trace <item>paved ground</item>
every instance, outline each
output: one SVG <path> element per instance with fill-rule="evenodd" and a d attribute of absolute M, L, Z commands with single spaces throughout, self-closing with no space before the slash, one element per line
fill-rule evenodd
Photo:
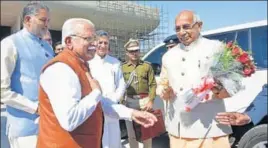
<path fill-rule="evenodd" d="M 165 134 L 159 137 L 154 138 L 153 141 L 152 148 L 169 148 L 169 140 L 167 135 Z M 121 141 L 123 142 L 122 143 L 123 147 L 121 148 L 130 148 L 129 145 L 128 141 L 129 140 L 125 139 Z M 142 147 L 142 145 L 139 146 Z"/>

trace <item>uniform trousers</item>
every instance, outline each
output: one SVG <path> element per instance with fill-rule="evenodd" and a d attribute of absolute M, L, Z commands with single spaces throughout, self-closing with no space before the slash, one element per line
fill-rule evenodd
<path fill-rule="evenodd" d="M 150 100 L 147 96 L 147 98 L 139 99 L 135 99 L 127 97 L 126 101 L 126 105 L 127 107 L 139 110 L 143 109 L 145 106 Z M 130 148 L 139 148 L 139 143 L 136 139 L 135 133 L 133 127 L 133 125 L 132 121 L 125 121 L 127 129 L 128 135 L 128 137 Z M 152 139 L 149 139 L 142 142 L 143 148 L 152 148 Z"/>

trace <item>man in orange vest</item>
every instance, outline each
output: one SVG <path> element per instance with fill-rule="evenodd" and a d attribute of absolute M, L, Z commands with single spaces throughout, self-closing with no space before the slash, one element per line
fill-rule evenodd
<path fill-rule="evenodd" d="M 80 18 L 72 18 L 65 22 L 62 29 L 62 42 L 65 47 L 61 54 L 60 54 L 49 62 L 43 69 L 40 78 L 40 82 L 39 99 L 40 103 L 39 110 L 40 115 L 39 126 L 39 133 L 37 145 L 38 148 L 100 148 L 103 128 L 103 114 L 116 118 L 121 118 L 129 120 L 133 120 L 141 124 L 146 127 L 151 126 L 157 121 L 155 116 L 147 112 L 130 109 L 122 105 L 112 103 L 106 99 L 102 99 L 102 92 L 98 82 L 92 78 L 88 68 L 87 61 L 93 58 L 95 53 L 95 28 L 93 23 L 88 20 Z"/>

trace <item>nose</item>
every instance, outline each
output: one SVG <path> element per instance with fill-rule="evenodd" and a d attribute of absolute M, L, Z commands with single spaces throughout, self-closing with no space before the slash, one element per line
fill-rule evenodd
<path fill-rule="evenodd" d="M 50 20 L 48 18 L 44 23 L 45 27 L 48 28 L 49 26 L 49 24 Z"/>
<path fill-rule="evenodd" d="M 177 32 L 179 35 L 183 35 L 187 33 L 186 32 L 183 28 L 183 27 Z"/>

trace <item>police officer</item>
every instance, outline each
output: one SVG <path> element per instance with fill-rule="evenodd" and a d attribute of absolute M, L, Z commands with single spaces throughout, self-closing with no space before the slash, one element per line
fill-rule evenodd
<path fill-rule="evenodd" d="M 153 69 L 150 63 L 140 60 L 140 53 L 139 42 L 138 40 L 130 39 L 124 46 L 128 60 L 124 63 L 123 62 L 122 69 L 124 78 L 127 85 L 126 92 L 126 96 L 124 97 L 127 108 L 128 107 L 141 110 L 151 110 L 153 106 L 154 99 L 156 95 L 156 83 Z M 126 125 L 128 133 L 130 148 L 138 148 L 138 141 L 136 140 L 135 133 L 133 129 L 133 125 L 131 121 L 126 121 Z M 151 148 L 152 146 L 152 139 L 150 139 L 142 142 L 144 148 Z"/>
<path fill-rule="evenodd" d="M 179 41 L 176 35 L 171 35 L 173 36 L 167 36 L 169 37 L 165 38 L 163 42 L 164 42 L 167 48 L 167 50 L 171 49 L 172 48 L 178 44 L 179 42 Z"/>

